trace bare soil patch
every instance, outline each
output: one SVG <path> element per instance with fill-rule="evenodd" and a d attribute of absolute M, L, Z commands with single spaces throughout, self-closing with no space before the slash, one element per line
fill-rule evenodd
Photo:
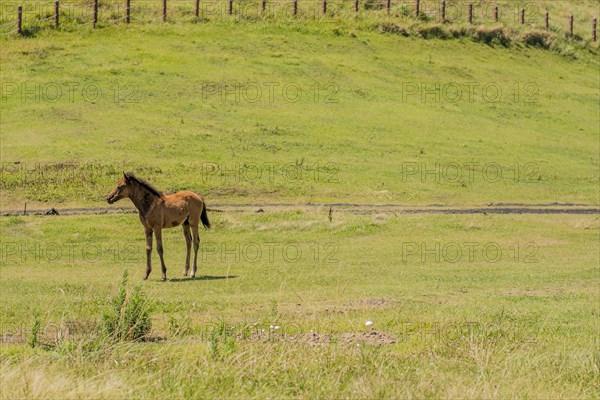
<path fill-rule="evenodd" d="M 600 209 L 598 205 L 590 204 L 555 203 L 541 204 L 492 203 L 482 207 L 471 207 L 449 206 L 438 204 L 432 204 L 421 206 L 414 206 L 398 204 L 314 204 L 274 203 L 218 204 L 209 204 L 209 212 L 250 213 L 279 211 L 287 209 L 300 209 L 313 210 L 317 212 L 325 212 L 332 208 L 333 213 L 339 212 L 354 214 L 485 214 L 584 214 L 595 215 L 600 214 Z M 58 215 L 87 215 L 115 213 L 126 213 L 137 212 L 134 207 L 128 206 L 122 207 L 93 207 L 32 209 L 27 211 L 27 215 L 48 215 L 48 211 L 54 209 Z M 23 215 L 24 210 L 0 210 L 0 216 Z M 243 196 L 251 194 L 243 189 L 239 189 L 234 193 Z"/>
<path fill-rule="evenodd" d="M 335 333 L 320 333 L 316 332 L 291 334 L 268 332 L 254 332 L 247 340 L 251 342 L 279 342 L 304 343 L 314 345 L 340 344 L 345 345 L 358 345 L 363 344 L 376 345 L 393 344 L 398 341 L 395 337 L 387 333 L 372 329 L 368 331 L 353 332 Z"/>

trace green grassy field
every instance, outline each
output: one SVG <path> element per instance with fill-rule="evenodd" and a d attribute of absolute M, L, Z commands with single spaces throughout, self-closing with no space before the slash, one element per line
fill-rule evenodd
<path fill-rule="evenodd" d="M 213 214 L 214 230 L 202 232 L 204 257 L 199 272 L 203 279 L 179 280 L 185 255 L 180 229 L 168 231 L 164 245 L 170 282 L 162 283 L 156 269 L 143 287 L 155 304 L 151 342 L 94 348 L 84 344 L 96 333 L 95 326 L 125 265 L 129 267 L 133 282 L 141 281 L 144 265 L 143 236 L 135 215 L 115 217 L 25 217 L 3 218 L 2 321 L 5 332 L 11 332 L 2 348 L 3 397 L 160 397 L 164 396 L 237 397 L 467 397 L 593 398 L 598 395 L 598 349 L 595 337 L 598 328 L 597 251 L 590 251 L 590 244 L 598 242 L 598 216 L 336 216 L 333 222 L 314 214 L 292 211 L 286 213 L 258 215 Z M 28 347 L 35 314 L 41 322 L 40 342 L 48 346 Z M 221 337 L 210 336 L 221 323 L 226 327 Z M 375 322 L 371 328 L 364 327 L 367 320 Z"/>
<path fill-rule="evenodd" d="M 294 202 L 396 202 L 410 204 L 486 204 L 490 202 L 565 202 L 598 203 L 598 131 L 597 117 L 598 69 L 597 47 L 583 48 L 575 59 L 554 52 L 515 44 L 508 48 L 484 45 L 470 40 L 425 40 L 353 28 L 352 24 L 243 22 L 221 22 L 202 24 L 119 26 L 93 31 L 81 28 L 76 35 L 71 32 L 42 32 L 39 37 L 2 42 L 2 114 L 3 208 L 22 208 L 25 201 L 32 205 L 98 205 L 124 169 L 133 169 L 165 190 L 190 189 L 206 195 L 209 202 L 289 201 Z"/>
<path fill-rule="evenodd" d="M 353 214 L 308 208 L 301 204 L 328 202 L 422 205 L 479 206 L 491 203 L 600 203 L 598 100 L 598 47 L 586 40 L 564 38 L 560 32 L 549 50 L 530 46 L 517 39 L 524 31 L 514 23 L 511 45 L 485 44 L 469 35 L 448 40 L 420 38 L 435 24 L 381 16 L 359 19 L 336 17 L 334 22 L 253 18 L 172 22 L 163 25 L 101 26 L 95 31 L 73 23 L 58 31 L 33 29 L 26 38 L 1 37 L 0 209 L 107 206 L 104 199 L 124 170 L 131 170 L 165 190 L 191 189 L 204 195 L 209 203 L 287 203 L 299 205 L 258 213 L 209 212 L 213 229 L 203 232 L 198 280 L 181 279 L 185 257 L 185 243 L 180 228 L 163 232 L 169 281 L 161 283 L 157 252 L 150 281 L 141 282 L 145 262 L 143 230 L 136 214 L 93 216 L 1 217 L 0 276 L 0 397 L 23 398 L 593 398 L 600 396 L 599 300 L 599 215 L 416 215 L 385 213 Z M 105 340 L 101 323 L 125 268 L 151 301 L 151 331 L 144 341 L 115 343 Z M 589 23 L 597 2 L 579 2 L 576 9 L 577 20 Z M 545 2 L 545 7 L 563 16 L 570 10 L 565 2 Z"/>

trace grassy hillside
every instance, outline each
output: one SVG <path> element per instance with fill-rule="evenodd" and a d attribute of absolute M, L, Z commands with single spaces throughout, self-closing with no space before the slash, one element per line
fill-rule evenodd
<path fill-rule="evenodd" d="M 306 22 L 316 20 L 337 25 L 345 19 L 365 23 L 387 16 L 387 0 L 359 0 L 359 12 L 356 16 L 354 0 L 327 0 L 327 13 L 323 15 L 323 0 L 297 0 L 297 16 L 293 17 L 293 0 L 281 2 L 266 0 L 264 13 L 262 9 L 262 0 L 232 1 L 232 15 L 229 15 L 229 0 L 200 1 L 200 22 L 217 22 L 225 20 L 253 21 L 262 20 L 287 23 L 296 19 Z M 509 0 L 446 0 L 446 21 L 452 23 L 467 23 L 468 5 L 473 4 L 473 23 L 494 23 L 494 7 L 498 5 L 499 21 L 504 25 L 517 30 L 523 29 L 520 18 L 521 12 L 524 8 L 526 26 L 544 27 L 545 12 L 549 13 L 552 30 L 567 32 L 570 15 L 574 16 L 574 33 L 583 38 L 590 38 L 592 18 L 598 17 L 598 0 L 538 0 L 534 2 L 517 2 Z M 54 24 L 53 18 L 54 3 L 41 0 L 33 0 L 22 3 L 25 22 L 31 35 Z M 80 0 L 62 0 L 61 5 L 61 23 L 68 27 L 90 26 L 93 16 L 93 3 Z M 132 0 L 130 16 L 133 23 L 157 23 L 162 20 L 162 1 Z M 100 0 L 99 4 L 98 17 L 100 25 L 123 23 L 126 14 L 125 2 L 118 0 Z M 167 20 L 172 23 L 196 22 L 194 1 L 184 0 L 167 0 Z M 391 0 L 389 16 L 396 21 L 406 22 L 415 20 L 415 0 Z M 421 0 L 419 20 L 424 21 L 441 21 L 441 0 Z M 14 30 L 17 4 L 4 2 L 0 12 L 0 28 L 2 33 Z"/>
<path fill-rule="evenodd" d="M 197 24 L 110 26 L 95 31 L 79 27 L 76 33 L 43 31 L 31 38 L 2 41 L 2 208 L 21 207 L 25 201 L 32 205 L 99 205 L 123 169 L 133 169 L 165 190 L 188 188 L 205 194 L 210 201 L 330 201 L 471 204 L 505 201 L 598 203 L 599 159 L 597 48 L 576 46 L 576 58 L 516 43 L 509 46 L 487 45 L 465 38 L 457 40 L 425 40 L 364 28 L 359 23 L 288 22 L 248 22 L 226 21 Z"/>
<path fill-rule="evenodd" d="M 169 281 L 161 282 L 156 252 L 151 280 L 140 282 L 145 263 L 144 238 L 137 214 L 94 216 L 0 217 L 0 375 L 0 398 L 171 398 L 194 397 L 247 398 L 599 398 L 598 290 L 599 219 L 597 215 L 353 215 L 335 211 L 331 217 L 296 206 L 261 213 L 209 212 L 214 229 L 203 231 L 198 279 L 180 279 L 186 254 L 181 229 L 166 230 L 163 234 Z M 0 105 L 1 209 L 101 205 L 123 170 L 132 170 L 165 190 L 192 189 L 205 195 L 208 203 L 328 202 L 478 205 L 494 202 L 529 203 L 599 203 L 598 48 L 581 32 L 574 39 L 555 31 L 541 47 L 525 44 L 531 28 L 508 22 L 499 29 L 411 20 L 403 15 L 411 9 L 394 8 L 394 15 L 358 18 L 333 15 L 333 23 L 310 19 L 205 17 L 193 22 L 188 1 L 186 20 L 164 24 L 100 25 L 96 31 L 68 19 L 61 30 L 27 28 L 26 38 L 0 37 Z M 141 342 L 113 342 L 102 318 L 115 310 L 116 285 L 125 268 L 151 301 L 151 333 Z M 577 21 L 588 23 L 598 2 L 577 3 Z M 569 13 L 568 3 L 546 2 L 552 12 Z"/>

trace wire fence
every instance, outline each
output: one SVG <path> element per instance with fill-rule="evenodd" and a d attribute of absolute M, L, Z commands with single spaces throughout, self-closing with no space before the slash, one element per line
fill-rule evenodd
<path fill-rule="evenodd" d="M 124 23 L 146 24 L 160 22 L 200 22 L 237 19 L 241 20 L 308 19 L 332 22 L 344 17 L 361 18 L 412 19 L 428 22 L 474 24 L 499 24 L 521 28 L 528 27 L 551 30 L 597 43 L 597 18 L 588 11 L 569 12 L 553 9 L 554 15 L 544 8 L 544 1 L 530 3 L 519 1 L 494 2 L 483 0 L 468 2 L 453 0 L 413 0 L 407 1 L 377 0 L 140 0 L 52 0 L 48 1 L 4 2 L 0 5 L 0 36 L 14 36 L 31 34 L 42 29 L 55 29 L 65 25 L 74 26 L 87 26 L 93 28 L 106 25 Z"/>

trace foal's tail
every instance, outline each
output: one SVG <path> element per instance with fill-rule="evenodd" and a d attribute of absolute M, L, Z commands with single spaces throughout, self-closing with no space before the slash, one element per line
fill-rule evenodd
<path fill-rule="evenodd" d="M 208 219 L 207 212 L 207 208 L 205 203 L 203 201 L 203 205 L 200 217 L 202 223 L 205 228 L 211 228 L 211 225 Z"/>

